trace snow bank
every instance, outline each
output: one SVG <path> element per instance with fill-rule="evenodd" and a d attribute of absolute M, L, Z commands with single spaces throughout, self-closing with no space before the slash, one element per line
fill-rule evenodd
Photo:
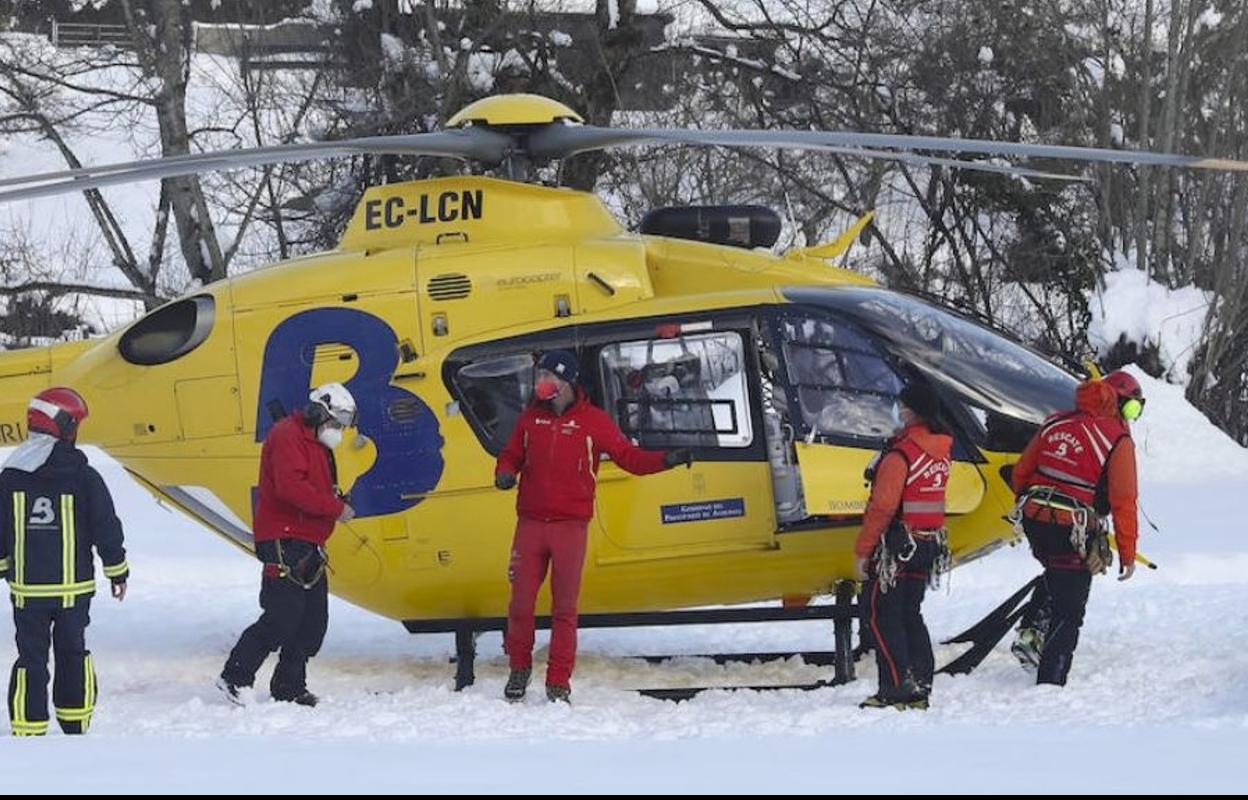
<path fill-rule="evenodd" d="M 1142 482 L 1171 484 L 1187 484 L 1239 480 L 1248 488 L 1248 451 L 1215 426 L 1185 399 L 1183 387 L 1152 378 L 1133 365 L 1126 368 L 1140 381 L 1146 400 L 1145 412 L 1132 426 Z"/>
<path fill-rule="evenodd" d="M 1187 383 L 1188 365 L 1203 332 L 1206 314 L 1211 298 L 1209 294 L 1192 286 L 1173 290 L 1152 281 L 1145 272 L 1127 267 L 1105 275 L 1105 290 L 1089 298 L 1092 319 L 1089 326 L 1089 341 L 1101 354 L 1107 351 L 1123 336 L 1140 345 L 1151 342 L 1159 347 L 1162 364 L 1167 367 L 1167 379 L 1177 383 Z"/>

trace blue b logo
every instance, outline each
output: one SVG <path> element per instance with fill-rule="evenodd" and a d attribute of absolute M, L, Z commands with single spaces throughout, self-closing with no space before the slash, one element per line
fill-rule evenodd
<path fill-rule="evenodd" d="M 256 441 L 262 441 L 274 423 L 268 407 L 276 400 L 287 413 L 305 405 L 310 391 L 314 351 L 319 344 L 343 344 L 353 349 L 359 358 L 359 369 L 345 385 L 358 402 L 358 429 L 376 444 L 377 462 L 351 487 L 351 503 L 360 517 L 397 513 L 420 502 L 402 496 L 429 492 L 437 485 L 444 468 L 441 449 L 443 442 L 434 413 L 417 395 L 389 384 L 399 360 L 397 336 L 383 319 L 357 309 L 323 308 L 301 312 L 282 322 L 270 335 L 265 349 L 256 420 Z"/>

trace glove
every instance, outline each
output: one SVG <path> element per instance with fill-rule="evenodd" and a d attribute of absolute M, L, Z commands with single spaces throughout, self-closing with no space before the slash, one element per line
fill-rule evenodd
<path fill-rule="evenodd" d="M 496 474 L 494 484 L 498 490 L 508 490 L 512 488 L 516 485 L 516 476 L 509 472 L 501 472 Z"/>
<path fill-rule="evenodd" d="M 343 508 L 337 518 L 337 522 L 348 522 L 355 517 L 356 513 L 352 506 L 346 503 L 345 502 Z"/>
<path fill-rule="evenodd" d="M 1133 562 L 1128 564 L 1120 562 L 1119 569 L 1119 574 L 1118 581 L 1124 581 L 1128 580 L 1133 576 L 1135 569 L 1135 563 Z"/>
<path fill-rule="evenodd" d="M 856 557 L 855 562 L 855 573 L 859 580 L 865 580 L 868 576 L 868 559 L 863 557 Z"/>
<path fill-rule="evenodd" d="M 691 450 L 687 448 L 678 448 L 665 452 L 663 459 L 666 468 L 673 468 L 678 465 L 683 464 L 690 467 L 693 462 L 693 458 Z"/>

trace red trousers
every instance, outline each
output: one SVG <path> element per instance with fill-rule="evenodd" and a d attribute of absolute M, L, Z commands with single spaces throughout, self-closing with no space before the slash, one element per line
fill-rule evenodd
<path fill-rule="evenodd" d="M 535 631 L 535 608 L 537 595 L 550 565 L 552 604 L 551 639 L 546 679 L 548 685 L 570 686 L 570 679 L 574 668 L 577 643 L 578 600 L 586 549 L 588 520 L 578 520 L 545 522 L 520 517 L 518 521 L 513 542 L 509 567 L 509 578 L 512 588 L 505 645 L 511 669 L 531 668 Z"/>

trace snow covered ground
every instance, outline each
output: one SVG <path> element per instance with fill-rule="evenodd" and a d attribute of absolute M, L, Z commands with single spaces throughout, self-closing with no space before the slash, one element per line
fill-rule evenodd
<path fill-rule="evenodd" d="M 126 525 L 134 577 L 125 603 L 97 596 L 88 640 L 97 658 L 101 696 L 91 734 L 78 740 L 55 733 L 42 740 L 0 738 L 0 769 L 8 792 L 192 791 L 239 792 L 320 791 L 731 792 L 1153 792 L 1230 791 L 1243 786 L 1241 759 L 1248 743 L 1248 543 L 1240 504 L 1248 479 L 1248 452 L 1231 444 L 1164 385 L 1144 379 L 1150 403 L 1136 434 L 1141 443 L 1144 506 L 1162 532 L 1146 530 L 1141 549 L 1162 566 L 1125 583 L 1097 578 L 1069 687 L 1034 687 L 1002 645 L 972 676 L 937 678 L 929 712 L 859 711 L 855 703 L 874 690 L 874 667 L 864 660 L 852 685 L 810 692 L 710 693 L 680 705 L 639 697 L 630 687 L 806 681 L 828 676 L 829 670 L 796 664 L 718 666 L 695 658 L 655 667 L 620 656 L 639 653 L 828 648 L 831 634 L 826 622 L 584 631 L 572 708 L 538 699 L 516 707 L 500 699 L 506 668 L 497 633 L 481 637 L 477 685 L 459 694 L 451 691 L 450 635 L 408 636 L 398 624 L 334 600 L 326 647 L 310 668 L 310 686 L 323 697 L 316 710 L 270 702 L 265 669 L 257 704 L 242 710 L 224 704 L 211 685 L 230 645 L 256 614 L 256 565 L 192 523 L 158 506 L 101 453 L 91 453 L 114 491 Z M 924 608 L 935 636 L 949 636 L 977 619 L 1037 571 L 1024 548 L 1013 548 L 958 570 Z M 0 623 L 0 664 L 10 664 L 14 651 L 7 621 Z M 941 646 L 937 661 L 946 662 L 958 648 Z"/>

